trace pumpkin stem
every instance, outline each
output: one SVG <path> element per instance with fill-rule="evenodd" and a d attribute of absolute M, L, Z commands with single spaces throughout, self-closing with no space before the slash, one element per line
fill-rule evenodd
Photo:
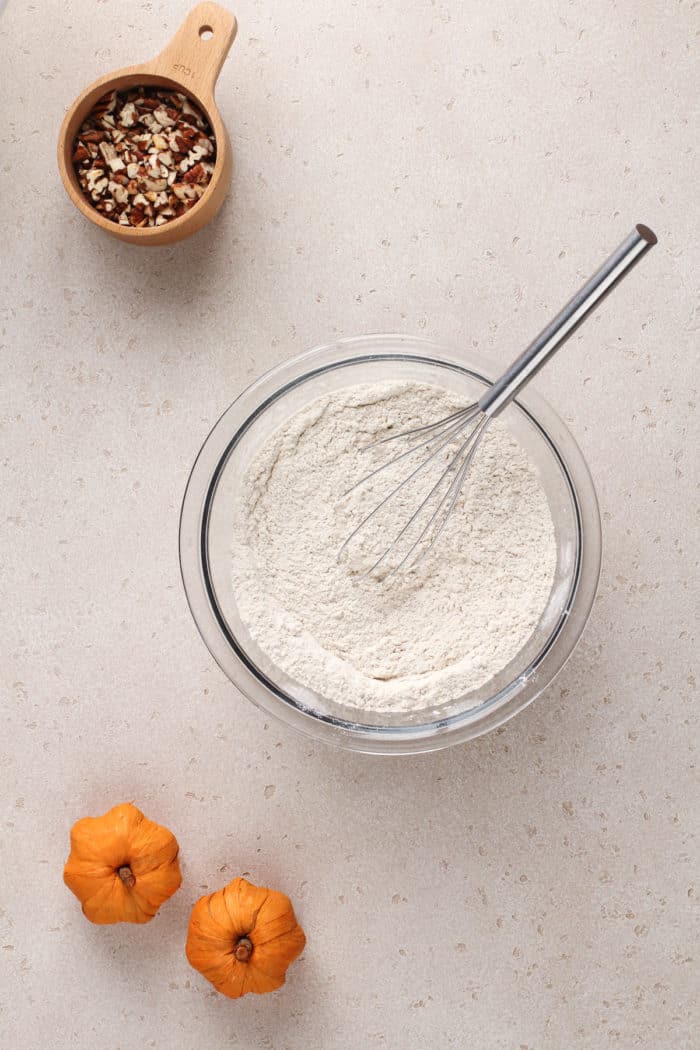
<path fill-rule="evenodd" d="M 238 940 L 235 948 L 234 953 L 236 959 L 241 962 L 247 962 L 249 959 L 253 951 L 253 944 L 247 937 L 243 937 Z"/>
<path fill-rule="evenodd" d="M 123 865 L 118 870 L 118 875 L 127 888 L 131 888 L 135 885 L 136 879 L 129 865 Z"/>

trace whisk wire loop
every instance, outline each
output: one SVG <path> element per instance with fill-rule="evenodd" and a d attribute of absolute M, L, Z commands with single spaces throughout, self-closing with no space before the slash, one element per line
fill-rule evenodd
<path fill-rule="evenodd" d="M 396 463 L 425 447 L 437 438 L 446 436 L 446 440 L 436 448 L 429 458 L 425 460 L 422 466 L 430 462 L 449 441 L 451 437 L 460 432 L 469 421 L 479 412 L 478 404 L 474 404 L 469 407 L 425 427 L 416 428 L 399 432 L 371 443 L 364 447 L 363 451 L 367 451 L 382 444 L 411 436 L 427 430 L 436 430 L 455 420 L 453 425 L 432 435 L 427 439 L 394 456 L 361 478 L 341 495 L 341 499 L 346 496 L 378 474 L 386 470 Z"/>
<path fill-rule="evenodd" d="M 428 466 L 443 449 L 462 431 L 474 414 L 470 413 L 461 419 L 439 435 L 434 435 L 429 439 L 394 457 L 363 477 L 343 494 L 343 498 L 375 476 L 414 452 L 424 448 L 438 437 L 443 437 L 437 447 L 406 477 L 401 480 L 360 522 L 348 536 L 339 549 L 337 557 L 339 561 L 352 540 L 360 531 L 395 495 Z M 406 436 L 406 431 L 391 437 Z M 477 413 L 479 407 L 469 406 L 474 408 Z"/>
<path fill-rule="evenodd" d="M 450 498 L 455 482 L 460 475 L 462 468 L 459 468 L 460 458 L 469 449 L 473 442 L 478 443 L 482 431 L 488 420 L 483 418 L 470 432 L 438 479 L 383 553 L 367 571 L 364 575 L 371 575 L 388 557 L 398 546 L 401 540 L 420 516 L 422 512 L 450 474 L 456 470 L 458 475 L 450 483 L 446 491 L 439 501 L 436 509 L 424 528 L 405 556 L 387 575 L 390 576 L 405 564 L 418 546 L 439 514 L 446 501 Z M 471 462 L 473 452 L 467 452 L 468 461 Z M 429 547 L 415 560 L 417 561 L 428 551 Z M 459 492 L 458 488 L 454 495 L 455 502 Z"/>
<path fill-rule="evenodd" d="M 444 496 L 426 525 L 418 537 L 401 560 L 391 571 L 388 576 L 393 575 L 409 562 L 410 557 L 420 544 L 439 515 L 445 503 L 449 498 L 449 506 L 433 536 L 429 542 L 414 561 L 414 565 L 423 559 L 435 545 L 451 516 L 475 454 L 484 432 L 490 421 L 490 417 L 484 417 L 474 430 L 457 455 L 456 461 L 467 445 L 471 445 L 462 464 Z"/>

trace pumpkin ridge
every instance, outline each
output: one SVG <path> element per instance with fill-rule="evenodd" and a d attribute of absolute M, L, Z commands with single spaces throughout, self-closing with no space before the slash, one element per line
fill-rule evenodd
<path fill-rule="evenodd" d="M 256 960 L 251 959 L 249 968 L 272 980 L 284 980 L 287 967 L 287 956 L 284 962 L 276 962 L 273 960 L 260 957 L 263 953 L 259 953 Z M 294 957 L 289 959 L 289 962 L 293 961 Z"/>
<path fill-rule="evenodd" d="M 174 893 L 182 885 L 182 876 L 178 865 L 171 864 L 158 871 L 151 870 L 142 874 L 131 865 L 136 882 L 136 890 L 141 892 L 145 896 L 156 899 L 161 903 Z"/>
<path fill-rule="evenodd" d="M 138 872 L 141 876 L 159 872 L 170 867 L 175 859 L 179 856 L 179 850 L 176 850 L 173 855 L 164 859 L 146 870 Z M 134 867 L 138 866 L 145 858 L 140 858 L 134 858 Z"/>
<path fill-rule="evenodd" d="M 254 993 L 259 994 L 269 991 L 276 990 L 284 984 L 286 979 L 286 966 L 284 966 L 282 973 L 268 973 L 259 966 L 250 966 L 246 968 L 247 976 L 248 990 Z"/>
<path fill-rule="evenodd" d="M 256 946 L 262 948 L 274 945 L 276 941 L 285 940 L 297 936 L 298 931 L 304 934 L 296 920 L 287 929 L 283 928 L 269 936 L 266 937 L 263 931 L 260 937 L 256 942 Z"/>
<path fill-rule="evenodd" d="M 237 900 L 230 905 L 226 890 L 230 888 L 231 884 L 221 891 L 223 902 L 231 924 L 231 932 L 237 931 L 239 927 L 243 930 L 240 936 L 250 936 L 254 930 L 260 910 L 269 898 L 270 891 L 266 888 L 264 900 L 253 911 L 251 919 L 242 923 L 243 906 L 240 899 L 241 891 L 245 886 L 258 889 L 241 877 L 232 881 L 236 882 Z M 231 907 L 238 911 L 238 915 L 232 914 Z"/>
<path fill-rule="evenodd" d="M 270 899 L 270 893 L 269 888 L 264 899 L 259 906 L 255 911 L 253 919 L 253 931 L 256 929 L 259 915 L 261 910 Z"/>
<path fill-rule="evenodd" d="M 240 900 L 240 885 L 242 880 L 238 879 L 230 883 L 220 891 L 223 904 L 230 925 L 229 934 L 233 934 L 238 928 L 240 924 L 239 917 L 243 911 Z M 227 891 L 236 883 L 237 900 L 230 905 Z M 244 928 L 243 933 L 247 932 Z"/>
<path fill-rule="evenodd" d="M 206 897 L 206 906 L 208 918 L 216 928 L 222 931 L 224 940 L 228 940 L 233 930 L 226 929 L 213 914 L 211 909 L 212 905 L 212 900 L 215 895 L 213 892 Z"/>

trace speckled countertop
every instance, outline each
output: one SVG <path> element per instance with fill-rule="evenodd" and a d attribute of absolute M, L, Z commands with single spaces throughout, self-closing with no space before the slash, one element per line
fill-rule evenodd
<path fill-rule="evenodd" d="M 691 659 L 697 604 L 697 425 L 694 303 L 698 225 L 691 47 L 697 18 L 690 2 L 403 0 L 238 2 L 239 36 L 220 80 L 219 104 L 232 133 L 237 166 L 231 196 L 217 224 L 180 247 L 142 252 L 110 242 L 72 210 L 55 173 L 55 139 L 64 108 L 96 75 L 155 53 L 185 13 L 185 0 L 11 3 L 0 20 L 3 75 L 0 97 L 2 633 L 0 1043 L 9 1050 L 62 1047 L 272 1050 L 658 1048 L 697 1047 L 697 703 Z M 604 524 L 605 557 L 600 592 L 583 642 L 554 686 L 503 730 L 452 751 L 410 760 L 371 759 L 317 747 L 268 720 L 234 692 L 201 643 L 185 603 L 177 562 L 178 509 L 189 468 L 208 429 L 236 394 L 262 370 L 312 345 L 345 335 L 392 329 L 466 345 L 502 363 L 529 338 L 637 220 L 655 227 L 661 244 L 537 382 L 572 427 L 596 478 Z M 183 850 L 184 887 L 148 927 L 93 928 L 60 880 L 72 821 L 129 797 L 177 833 Z M 242 871 L 291 893 L 308 934 L 308 950 L 281 993 L 233 1003 L 219 997 L 188 967 L 182 948 L 192 900 Z"/>

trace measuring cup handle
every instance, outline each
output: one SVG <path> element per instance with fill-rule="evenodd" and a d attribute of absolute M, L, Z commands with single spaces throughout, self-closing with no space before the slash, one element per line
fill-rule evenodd
<path fill-rule="evenodd" d="M 154 61 L 151 68 L 158 74 L 191 85 L 192 92 L 198 99 L 208 95 L 213 99 L 215 85 L 222 66 L 237 33 L 237 21 L 233 14 L 218 4 L 211 2 L 203 2 L 191 10 L 173 37 Z"/>

